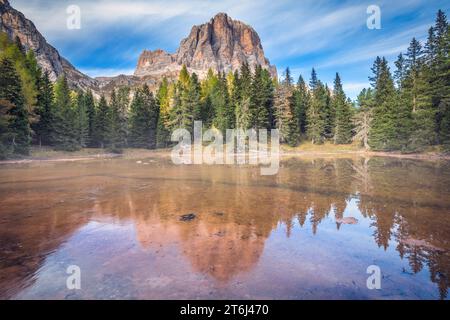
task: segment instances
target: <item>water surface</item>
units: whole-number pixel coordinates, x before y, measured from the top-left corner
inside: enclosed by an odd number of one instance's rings
[[[428,162],[382,158],[301,159],[293,158],[283,160],[277,176],[261,176],[259,168],[247,166],[173,166],[167,158],[155,157],[138,163],[134,160],[103,160],[69,163],[41,163],[0,166],[0,298],[5,299],[447,299],[450,271],[450,164],[446,162]],[[368,290],[366,268],[371,265],[379,266],[382,272],[381,290]],[[81,268],[81,290],[68,290],[66,268],[75,264]],[[180,216],[195,213],[196,219],[182,222]]]

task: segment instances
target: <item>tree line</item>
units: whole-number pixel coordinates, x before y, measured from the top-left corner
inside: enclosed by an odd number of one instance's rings
[[[132,147],[153,149],[171,146],[170,133],[177,128],[192,130],[194,121],[202,121],[205,128],[215,127],[223,132],[227,129],[279,129],[281,142],[294,147],[305,140],[317,145],[327,141],[337,144],[349,144],[355,141],[368,149],[383,151],[399,150],[405,152],[421,151],[430,146],[442,145],[446,150],[450,150],[450,108],[449,27],[445,13],[439,9],[435,25],[430,28],[425,46],[413,38],[406,53],[398,55],[393,75],[385,57],[377,57],[372,67],[371,88],[363,89],[354,103],[345,95],[341,78],[337,72],[332,89],[320,80],[314,68],[308,84],[301,75],[295,83],[288,67],[280,79],[273,79],[268,71],[258,65],[253,71],[247,63],[233,73],[216,73],[210,70],[203,81],[183,67],[177,80],[172,82],[164,78],[155,94],[146,85],[134,90],[124,87],[112,91],[108,98],[104,96],[96,99],[91,91],[84,92],[70,89],[66,79],[62,77],[52,84],[48,74],[40,69],[32,51],[26,52],[18,39],[10,41],[5,33],[0,35],[0,154],[3,159],[12,155],[28,155],[31,144],[51,146],[58,150],[74,151],[86,147],[106,148],[114,152],[120,152],[125,148]]]

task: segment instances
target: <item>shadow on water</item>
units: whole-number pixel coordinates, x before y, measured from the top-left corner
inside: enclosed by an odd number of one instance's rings
[[[427,162],[381,158],[306,159],[290,158],[282,161],[279,174],[275,176],[260,176],[258,168],[246,166],[172,166],[167,159],[157,158],[138,164],[134,161],[125,160],[4,166],[0,168],[0,298],[113,299],[117,298],[176,299],[216,298],[345,299],[447,299],[450,271],[450,167],[448,162]],[[82,269],[82,291],[69,291],[66,287],[66,267],[77,264]],[[379,265],[383,274],[381,290],[367,290],[368,265]]]

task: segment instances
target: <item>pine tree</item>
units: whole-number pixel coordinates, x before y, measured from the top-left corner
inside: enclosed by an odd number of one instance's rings
[[[25,104],[25,98],[22,92],[22,83],[14,65],[13,61],[8,58],[3,58],[0,62],[0,99],[2,102],[2,112],[10,116],[9,129],[11,140],[7,142],[11,147],[14,153],[28,156],[31,138],[31,131],[28,118],[29,114]]]
[[[312,95],[311,103],[307,111],[307,137],[311,140],[312,144],[320,144],[324,142],[325,123],[324,110],[326,108],[327,100],[328,93],[326,88],[321,82],[317,80],[317,83],[313,87],[315,88]]]
[[[194,73],[190,76],[182,97],[182,102],[184,110],[188,113],[191,120],[191,128],[194,122],[198,116],[197,120],[201,120],[201,112],[200,93],[201,89],[200,88],[200,84],[198,80],[198,76]]]
[[[12,103],[4,99],[0,99],[0,159],[2,160],[6,159],[12,155],[13,151],[11,140],[12,142],[14,137],[9,125],[11,120],[12,120],[12,116],[10,115],[10,111],[14,106]]]
[[[226,79],[224,74],[219,74],[218,80],[212,88],[212,90],[210,94],[212,106],[214,110],[214,114],[215,116],[213,122],[214,127],[220,130],[225,135],[226,130],[233,127],[234,113],[232,108],[229,103],[229,99],[228,90],[226,84]]]
[[[123,148],[127,147],[128,129],[128,118],[129,98],[129,94],[130,90],[126,87],[122,87],[117,90],[119,91],[113,90],[111,96],[109,107],[109,121],[108,138],[107,136],[108,144],[108,148],[114,152],[121,153]]]
[[[262,92],[263,100],[263,107],[267,110],[268,118],[268,126],[266,127],[268,130],[274,128],[275,124],[275,120],[274,99],[274,94],[275,90],[274,85],[275,80],[267,69],[263,69],[262,74],[263,94]]]
[[[51,142],[53,124],[54,120],[53,99],[54,99],[53,92],[53,86],[49,78],[48,72],[44,72],[44,73],[40,78],[37,85],[38,89],[37,104],[36,109],[36,113],[40,120],[33,124],[32,128],[36,136],[39,145],[50,145],[52,141]]]
[[[445,145],[449,145],[448,136],[449,136],[447,120],[450,106],[449,107],[450,99],[449,94],[450,90],[449,69],[449,54],[450,50],[449,45],[449,37],[448,32],[449,26],[445,13],[440,9],[437,14],[435,26],[433,27],[434,33],[432,39],[428,39],[428,42],[433,42],[432,46],[434,49],[434,57],[429,57],[429,68],[426,79],[429,83],[429,89],[428,94],[431,98],[432,102],[432,106],[436,113],[436,126],[437,142]]]
[[[206,104],[204,99],[202,96],[202,86],[199,80],[197,74],[193,73],[190,85],[190,89],[193,100],[192,105],[193,103],[193,117],[194,121],[202,121],[204,124],[208,122],[209,118],[207,111],[205,108],[210,106],[210,100]]]
[[[157,106],[159,110],[159,114],[157,128],[157,147],[163,147],[161,148],[167,147],[170,141],[170,133],[168,129],[170,118],[170,114],[169,107],[170,109],[169,100],[168,92],[169,94],[169,87],[168,82],[166,78],[164,78],[160,85],[156,95],[156,100]]]
[[[352,111],[350,103],[348,102],[342,86],[341,79],[337,72],[334,82],[333,96],[332,101],[333,109],[336,110],[336,115],[334,131],[334,144],[347,144],[351,142],[353,129],[352,120]]]
[[[369,80],[372,87],[375,88],[377,84],[377,82],[380,76],[380,71],[382,63],[382,59],[378,56],[377,56],[371,68],[371,70],[373,74],[373,76],[369,77]]]
[[[169,128],[173,130],[178,129],[182,129],[191,130],[193,121],[190,110],[186,109],[187,105],[183,103],[183,95],[185,94],[185,90],[182,85],[181,81],[179,81],[170,87],[169,93],[170,99],[170,121]]]
[[[322,98],[324,102],[323,101],[322,115],[324,123],[324,130],[323,134],[324,136],[324,140],[327,139],[332,139],[335,135],[334,131],[335,127],[335,123],[336,111],[332,102],[331,92],[328,86],[329,85],[325,85],[325,91]]]
[[[310,102],[310,95],[305,81],[302,76],[300,76],[295,90],[293,99],[294,99],[296,117],[298,122],[297,125],[299,129],[301,134],[306,134],[307,122],[307,112],[309,108]]]
[[[311,73],[311,77],[309,85],[311,90],[311,91],[315,91],[319,83],[318,79],[317,74],[314,68],[313,68]]]
[[[61,76],[56,83],[54,87],[54,100],[55,110],[53,118],[54,119],[52,133],[52,142],[56,149],[68,151],[77,151],[80,147],[77,136],[76,116],[76,112],[73,99],[71,99],[71,93],[65,76]]]
[[[152,93],[149,89],[147,85],[144,85],[135,96],[131,105],[130,128],[130,142],[133,147],[152,149],[156,147],[156,140],[159,110],[158,105]]]
[[[375,90],[372,125],[369,136],[369,144],[372,149],[382,151],[394,150],[396,134],[396,111],[395,104],[397,99],[393,81],[386,58],[380,59],[377,57],[373,68],[374,76],[372,82],[375,83]]]
[[[87,111],[86,98],[84,92],[78,92],[76,96],[75,107],[76,108],[75,113],[76,118],[75,119],[75,124],[77,140],[78,145],[82,148],[87,147],[89,136],[89,120]]]
[[[406,71],[407,73],[406,65],[406,61],[402,53],[400,53],[395,63],[396,69],[394,73],[394,77],[397,83],[397,87],[401,90],[403,85],[403,83],[406,77]]]
[[[241,78],[239,73],[237,70],[233,73],[233,77],[228,77],[229,103],[233,113],[232,119],[233,119],[232,127],[234,128],[238,127],[237,123],[238,117],[238,111],[240,106],[241,100]]]
[[[118,129],[120,142],[125,148],[129,142],[127,140],[129,132],[128,127],[129,120],[128,117],[130,105],[130,87],[120,87],[117,92],[118,114]]]
[[[412,100],[412,112],[415,113],[417,109],[418,86],[417,82],[419,81],[420,72],[422,68],[423,58],[422,46],[421,46],[420,42],[413,38],[407,51],[406,56],[405,64],[406,70],[407,75],[405,80],[407,88],[409,89]]]
[[[98,147],[102,148],[102,149],[106,147],[108,143],[108,135],[110,123],[109,118],[110,113],[108,104],[106,99],[104,95],[102,95],[99,102],[98,107],[96,111],[94,125],[94,135],[93,144]]]
[[[439,72],[438,76],[440,80],[438,89],[437,98],[436,100],[439,101],[438,110],[441,118],[439,125],[440,142],[443,144],[444,148],[447,152],[450,151],[450,26],[447,26],[447,32],[442,42],[441,46],[443,47],[442,51],[442,55],[445,57],[438,68]]]
[[[280,133],[280,138],[281,142],[287,143],[291,146],[296,146],[299,139],[299,134],[298,121],[296,117],[294,98],[294,89],[292,83],[292,79],[289,68],[287,68],[284,74],[284,78],[277,88],[275,95],[275,109],[276,127]]]
[[[96,107],[95,102],[92,91],[88,90],[84,96],[84,102],[86,109],[88,120],[88,135],[87,142],[88,146],[94,147],[96,146],[95,137],[95,129],[96,111]]]
[[[33,123],[37,120],[34,112],[34,108],[37,103],[36,98],[37,94],[37,90],[36,86],[37,82],[37,78],[36,74],[40,72],[40,69],[37,64],[33,51],[26,53],[17,46],[18,44],[11,41],[6,33],[0,32],[0,58],[7,58],[11,60],[20,79],[24,101],[24,105],[27,111],[28,120],[29,124]]]
[[[250,127],[256,129],[267,129],[271,127],[271,112],[272,114],[271,106],[269,100],[272,99],[271,93],[270,82],[267,78],[267,76],[261,66],[256,66],[251,85],[251,90],[249,110],[250,115]]]
[[[240,76],[239,81],[237,84],[238,88],[238,92],[236,93],[238,97],[237,106],[236,104],[235,108],[236,127],[242,129],[247,129],[251,127],[250,122],[250,101],[252,92],[251,91],[252,75],[248,64],[244,63],[241,67],[240,72]]]

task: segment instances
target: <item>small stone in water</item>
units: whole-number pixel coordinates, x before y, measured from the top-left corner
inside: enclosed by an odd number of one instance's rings
[[[186,222],[194,220],[196,217],[196,215],[194,214],[188,214],[184,215],[180,217],[180,221],[182,221]]]

